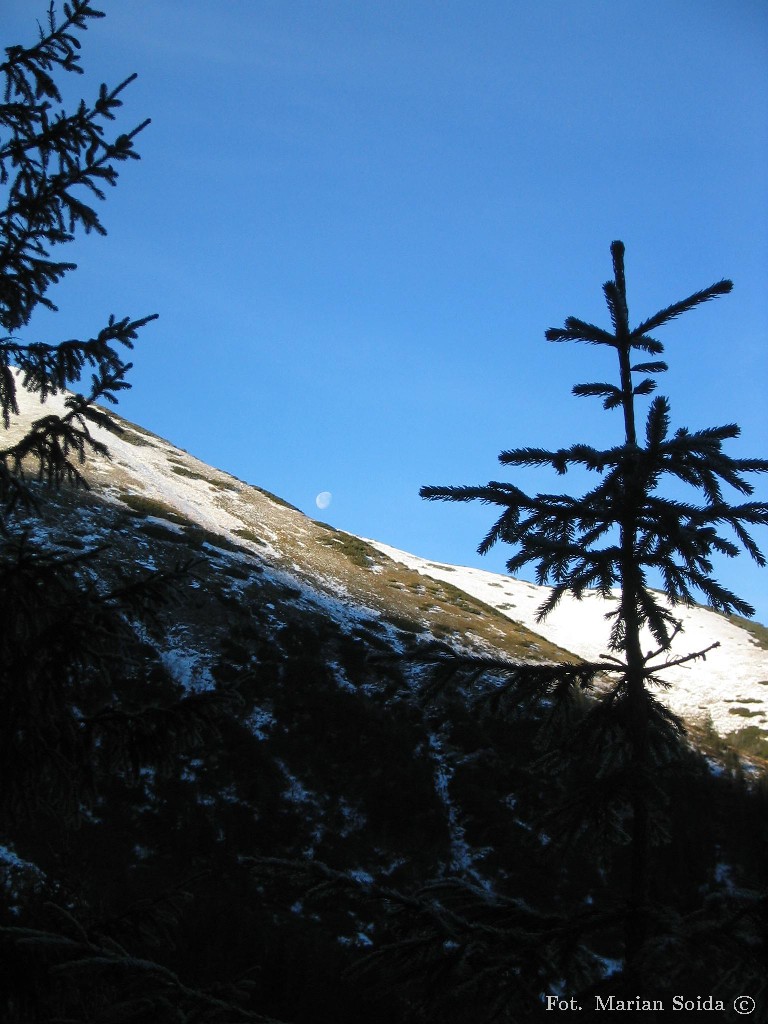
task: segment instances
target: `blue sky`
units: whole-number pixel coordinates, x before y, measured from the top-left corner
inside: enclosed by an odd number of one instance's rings
[[[80,266],[54,294],[61,313],[32,321],[42,340],[86,335],[110,315],[161,314],[142,336],[120,412],[212,464],[275,492],[316,518],[424,556],[501,571],[510,552],[474,553],[494,518],[491,508],[422,502],[421,484],[477,484],[503,478],[531,490],[581,489],[586,481],[498,467],[499,450],[531,444],[557,448],[578,441],[608,446],[620,440],[621,416],[569,393],[573,383],[613,378],[610,354],[590,347],[550,345],[543,332],[572,314],[607,324],[600,285],[610,276],[609,242],[625,240],[631,316],[636,320],[725,276],[734,279],[735,291],[660,332],[671,371],[660,379],[676,426],[703,427],[737,420],[744,433],[730,454],[767,456],[768,302],[768,7],[760,0],[485,0],[262,0],[132,0],[131,4],[103,1],[107,17],[89,30],[82,49],[86,75],[72,83],[78,97],[137,71],[140,79],[126,92],[122,128],[153,118],[138,144],[143,161],[127,166],[100,211],[109,236],[84,238],[65,253]],[[722,567],[720,578],[757,606],[759,619],[768,623],[768,576],[743,557]],[[6,0],[2,20],[7,43],[31,41],[48,1]],[[334,497],[319,511],[314,497],[325,490]]]

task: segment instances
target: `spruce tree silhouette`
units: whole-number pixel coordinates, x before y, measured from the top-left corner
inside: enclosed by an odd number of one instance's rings
[[[748,529],[768,523],[768,504],[754,500],[733,504],[724,493],[724,486],[746,497],[754,492],[745,474],[768,472],[768,459],[734,459],[723,452],[723,443],[740,435],[735,423],[694,431],[682,427],[670,434],[670,403],[665,397],[655,396],[647,414],[644,439],[637,436],[636,399],[651,394],[667,364],[657,358],[665,349],[651,333],[680,315],[731,291],[732,283],[724,279],[665,308],[630,328],[622,242],[611,244],[614,276],[603,288],[613,328],[612,332],[570,316],[563,327],[548,330],[545,337],[552,342],[576,341],[615,349],[620,383],[587,383],[573,387],[575,396],[602,398],[605,410],[621,409],[624,439],[603,451],[583,443],[553,451],[530,447],[501,452],[500,464],[514,467],[549,466],[562,476],[573,465],[597,473],[601,482],[580,497],[563,494],[528,495],[515,485],[494,481],[484,486],[424,486],[419,493],[428,500],[478,501],[504,509],[478,548],[484,554],[499,540],[519,548],[506,564],[510,574],[533,562],[538,584],[552,584],[551,594],[538,612],[542,621],[566,593],[581,598],[592,587],[608,599],[614,587],[620,594],[607,644],[612,652],[599,666],[616,680],[557,755],[584,777],[582,799],[571,804],[569,830],[585,832],[611,818],[615,839],[630,841],[630,871],[624,919],[624,947],[628,971],[637,975],[651,924],[649,851],[655,835],[663,828],[657,783],[660,772],[679,757],[682,723],[650,692],[653,685],[664,685],[664,668],[704,656],[709,648],[672,659],[669,645],[682,626],[673,609],[701,598],[721,613],[755,614],[751,606],[713,578],[714,555],[736,556],[743,548],[762,567],[766,561]],[[663,486],[670,479],[683,483],[694,496],[689,500],[665,496]],[[644,652],[643,629],[650,630],[656,649]],[[662,602],[652,588],[658,579],[668,602]],[[638,351],[654,358],[633,362]]]
[[[66,414],[42,416],[22,439],[0,450],[0,496],[6,513],[19,499],[30,500],[20,472],[33,461],[41,478],[57,483],[64,480],[83,482],[79,468],[88,450],[104,451],[87,430],[89,421],[116,430],[114,422],[93,404],[99,400],[115,402],[115,393],[129,386],[124,378],[131,365],[122,361],[120,349],[131,349],[140,329],[157,316],[111,318],[92,338],[58,342],[22,341],[16,333],[27,327],[38,305],[56,311],[48,291],[77,265],[53,258],[51,249],[74,240],[78,230],[107,234],[89,200],[105,198],[104,187],[117,184],[117,163],[138,159],[133,140],[149,123],[148,118],[130,131],[106,138],[104,124],[114,120],[124,89],[137,77],[133,75],[111,90],[102,84],[94,103],[81,102],[72,114],[53,108],[63,100],[54,72],[82,74],[76,31],[86,31],[88,20],[104,16],[84,0],[65,5],[65,19],[57,25],[53,5],[49,8],[47,30],[39,29],[39,41],[31,47],[9,46],[0,71],[5,83],[3,103],[0,107],[0,184],[5,189],[4,206],[0,214],[0,326],[6,334],[0,338],[0,408],[6,430],[17,411],[15,365],[25,387],[40,395],[41,401],[79,383],[84,370],[92,369],[89,393],[68,397]]]
[[[69,829],[75,832],[96,796],[116,778],[127,778],[148,765],[154,772],[173,762],[179,752],[214,736],[229,697],[216,693],[182,696],[135,624],[150,622],[152,606],[189,567],[158,573],[102,563],[88,574],[101,548],[79,551],[53,540],[42,516],[62,484],[87,485],[81,468],[89,453],[108,452],[89,429],[94,424],[119,434],[120,426],[95,402],[115,402],[131,366],[121,358],[153,316],[113,317],[90,338],[53,342],[26,339],[37,307],[57,310],[48,293],[76,265],[53,257],[52,249],[73,241],[78,231],[106,234],[91,201],[105,199],[105,186],[116,185],[118,163],[138,158],[133,142],[149,121],[110,137],[106,132],[134,75],[112,89],[102,84],[95,100],[65,112],[56,74],[81,74],[78,34],[103,15],[86,0],[70,0],[59,24],[51,2],[46,26],[33,46],[9,46],[0,69],[5,84],[0,113],[0,410],[6,431],[19,414],[17,390],[20,385],[45,400],[80,385],[83,374],[92,371],[84,392],[66,396],[64,413],[43,415],[0,451],[0,846],[13,850],[20,834],[42,835],[54,866]],[[53,867],[34,892],[17,893],[4,882],[0,913],[0,1017],[9,1022],[62,1020],[267,1021],[265,1016],[242,1007],[249,994],[227,981],[206,991],[192,986],[159,961],[144,955],[147,935],[160,934],[188,894],[171,891],[146,902],[136,914],[130,950],[118,936],[120,928],[70,879],[56,879]],[[33,487],[30,477],[50,486]]]

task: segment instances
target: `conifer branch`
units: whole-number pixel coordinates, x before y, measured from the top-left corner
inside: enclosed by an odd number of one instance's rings
[[[733,289],[733,283],[729,280],[723,279],[707,288],[695,293],[680,301],[672,304],[641,323],[630,333],[634,344],[643,339],[643,336],[686,312],[691,310],[704,303],[724,294],[728,294]]]
[[[698,651],[690,653],[673,660],[666,660],[661,665],[653,666],[649,675],[655,676],[659,672],[688,663],[693,660],[706,660],[706,655],[711,651],[720,647],[720,642],[717,641]],[[648,661],[659,654],[663,653],[664,648],[660,648],[659,651],[647,656]]]

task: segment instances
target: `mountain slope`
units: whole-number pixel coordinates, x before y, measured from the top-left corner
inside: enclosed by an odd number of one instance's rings
[[[705,659],[670,668],[662,677],[671,685],[662,691],[663,698],[673,711],[688,721],[699,721],[707,715],[720,734],[727,734],[745,721],[768,731],[768,630],[759,624],[723,616],[706,608],[679,606],[672,611],[682,621],[683,629],[672,641],[668,660],[675,660],[718,643],[718,647],[708,652]],[[537,611],[547,597],[551,589],[478,569],[439,564],[425,560],[374,541],[374,547],[394,560],[430,578],[449,581],[477,599],[497,609],[519,624],[543,632],[550,641],[588,660],[598,660],[608,652],[609,624],[606,619],[613,607],[595,591],[588,592],[580,602],[568,594],[542,624],[537,621]],[[648,630],[644,635],[645,649],[651,651],[656,646]]]
[[[135,561],[168,560],[157,553],[173,549],[175,554],[208,552],[216,560],[239,565],[243,575],[252,567],[260,585],[270,580],[272,587],[301,591],[289,596],[342,621],[363,620],[383,632],[432,635],[487,650],[493,648],[506,655],[537,660],[574,660],[568,653],[526,627],[519,626],[497,610],[450,584],[424,580],[421,575],[393,560],[366,541],[309,518],[275,496],[213,468],[141,428],[115,416],[123,431],[119,436],[93,427],[92,436],[109,446],[111,461],[96,455],[88,459],[87,476],[92,489],[87,493],[66,491],[54,499],[59,516],[67,506],[91,508],[82,518],[91,522],[91,538],[109,542],[125,558],[135,557],[130,548],[136,543]],[[21,414],[10,435],[21,433],[40,412],[35,396],[20,392]],[[132,515],[136,530],[128,531],[111,523],[107,531],[98,532],[99,507],[122,525]],[[64,407],[62,398],[51,398],[43,409],[54,412]],[[79,525],[73,531],[84,543],[88,533]]]
[[[287,592],[292,615],[301,606],[394,639],[433,637],[463,647],[499,652],[514,659],[565,661],[598,659],[606,653],[610,604],[592,591],[581,602],[567,596],[542,624],[535,617],[550,589],[481,570],[433,563],[376,541],[356,537],[310,518],[269,493],[215,469],[139,427],[116,417],[124,432],[117,436],[95,429],[93,435],[110,447],[111,462],[95,456],[89,463],[90,501],[105,498],[123,523],[119,510],[134,512],[136,554],[126,542],[132,531],[112,529],[98,538],[118,547],[125,559],[152,559],[152,551],[195,554],[208,550],[214,572],[225,562],[246,577],[253,565],[262,587],[270,582],[272,604]],[[662,695],[671,708],[690,722],[709,718],[722,735],[748,724],[768,731],[768,631],[756,624],[728,619],[703,607],[676,608],[684,629],[672,642],[671,659],[718,644],[704,659],[673,668],[663,676],[671,685]],[[13,429],[20,433],[41,410],[35,397],[21,391],[21,416]],[[62,398],[52,398],[44,410],[62,408]],[[655,647],[648,633],[646,650]]]
[[[615,909],[626,865],[623,843],[604,859],[606,816],[591,830],[589,794],[600,791],[599,767],[589,749],[576,779],[541,754],[581,722],[586,704],[576,686],[559,719],[548,700],[507,699],[499,676],[439,677],[423,658],[445,648],[549,666],[578,662],[579,645],[603,620],[591,598],[573,611],[593,613],[569,634],[568,615],[550,637],[528,627],[542,588],[489,574],[431,563],[318,523],[260,489],[210,467],[136,425],[121,421],[122,435],[103,435],[113,458],[93,457],[86,470],[92,489],[33,487],[39,506],[19,514],[3,570],[12,585],[26,547],[65,559],[75,585],[49,594],[33,573],[33,606],[63,634],[87,631],[76,595],[142,594],[142,582],[159,585],[161,604],[123,602],[92,639],[105,656],[94,671],[87,657],[58,672],[36,614],[21,623],[18,658],[4,672],[5,725],[37,700],[61,699],[49,733],[32,724],[5,730],[14,750],[0,750],[7,777],[39,797],[29,814],[13,805],[0,821],[0,1007],[9,1021],[183,1021],[266,1020],[265,1014],[297,1024],[385,1024],[544,1020],[541,993],[605,986],[621,975],[622,940]],[[686,915],[720,935],[719,907],[742,927],[723,963],[748,975],[759,958],[753,914],[765,867],[762,851],[763,789],[743,781],[739,768],[717,770],[684,743],[657,775],[669,805],[669,845],[661,847],[653,898],[684,945]],[[99,742],[84,746],[87,787],[66,786],[75,759],[59,742],[86,733],[100,724]],[[135,726],[134,739],[160,737],[163,744],[112,754],[109,729]],[[583,838],[565,857],[558,836],[576,809],[584,815]],[[697,956],[693,990],[702,991],[721,949]],[[41,411],[30,395],[22,395],[21,429]],[[35,1016],[23,1012],[29,992],[44,1004]],[[37,677],[39,648],[48,673]]]

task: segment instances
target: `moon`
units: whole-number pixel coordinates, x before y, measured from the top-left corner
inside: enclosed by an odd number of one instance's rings
[[[328,491],[322,491],[316,496],[315,503],[319,509],[324,510],[328,508],[332,501],[332,493]]]

